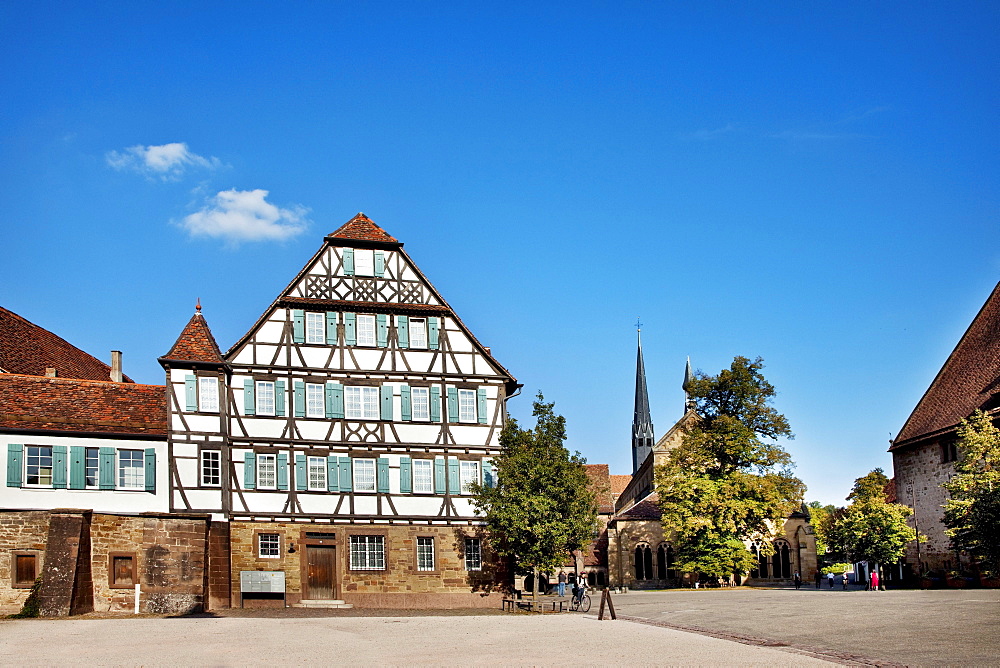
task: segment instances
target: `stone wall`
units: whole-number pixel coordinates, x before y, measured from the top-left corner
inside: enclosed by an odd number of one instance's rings
[[[32,553],[36,555],[36,572],[40,576],[44,565],[46,542],[49,526],[49,513],[44,511],[0,511],[0,614],[5,615],[18,613],[29,593],[29,588],[17,588],[13,587],[14,575],[15,552]]]
[[[943,505],[948,498],[948,492],[940,486],[954,475],[954,463],[943,463],[940,442],[932,441],[892,452],[897,502],[914,508],[914,514],[907,520],[911,527],[916,523],[920,533],[927,536],[928,540],[920,545],[920,561],[924,563],[921,572],[928,569],[951,569],[957,567],[957,557],[952,549],[943,524]],[[907,548],[906,561],[910,564],[917,564],[916,545],[914,541]]]

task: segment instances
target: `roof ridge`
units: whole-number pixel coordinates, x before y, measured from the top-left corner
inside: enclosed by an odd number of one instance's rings
[[[0,380],[8,378],[12,378],[29,380],[35,382],[51,382],[71,384],[83,384],[114,385],[132,388],[156,388],[163,389],[165,385],[152,384],[129,382],[120,382],[109,380],[102,380],[73,378],[53,376],[41,376],[30,374],[8,373],[0,373]]]
[[[388,243],[399,243],[397,239],[393,237],[363,213],[361,211],[328,236],[335,238]]]

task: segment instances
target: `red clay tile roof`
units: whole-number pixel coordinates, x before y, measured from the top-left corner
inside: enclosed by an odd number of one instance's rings
[[[359,213],[329,236],[337,238],[394,243],[398,243],[398,240],[392,237],[370,219],[364,213]]]
[[[110,366],[77,348],[53,333],[0,306],[0,372],[44,376],[47,367],[55,368],[58,377],[110,381]],[[124,382],[134,382],[126,376]]]
[[[662,518],[662,513],[658,503],[658,495],[654,493],[646,497],[641,501],[616,515],[614,519],[653,520],[658,520]]]
[[[198,306],[198,310],[192,317],[171,349],[164,357],[171,360],[190,361],[222,364],[223,360],[220,350]]]
[[[607,464],[587,464],[585,467],[587,474],[590,479],[590,487],[595,492],[599,506],[599,512],[608,514],[612,513],[614,508],[614,504],[611,494],[611,488],[609,480],[609,468]]]
[[[14,374],[0,374],[0,428],[18,430],[43,430],[105,433],[166,435],[166,403],[164,386],[44,377]]]
[[[957,345],[907,420],[890,449],[894,450],[926,435],[949,429],[988,402],[995,393],[1000,392],[1000,295],[1000,284],[998,284]]]
[[[612,497],[616,500],[627,487],[632,479],[632,475],[610,475],[610,481]]]

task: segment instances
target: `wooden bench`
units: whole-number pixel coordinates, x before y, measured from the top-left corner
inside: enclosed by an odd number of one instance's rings
[[[536,602],[530,599],[503,598],[502,601],[502,609],[513,611],[517,609],[537,610],[540,611],[550,603],[553,612],[564,612],[567,600],[563,599],[558,599],[550,601],[540,600]]]

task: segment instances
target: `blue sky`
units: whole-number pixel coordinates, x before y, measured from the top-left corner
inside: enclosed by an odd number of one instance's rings
[[[0,164],[3,252],[0,261],[0,303],[104,359],[112,348],[125,351],[125,371],[140,382],[163,383],[158,363],[190,316],[197,297],[223,350],[236,341],[332,231],[361,210],[397,238],[471,328],[526,387],[509,406],[516,417],[528,420],[532,395],[540,389],[568,419],[570,446],[619,473],[629,473],[636,321],[639,315],[657,437],[681,415],[683,360],[714,374],[736,355],[761,356],[797,438],[787,444],[812,499],[841,504],[853,480],[879,465],[891,472],[888,445],[998,279],[998,82],[1000,4],[992,3],[380,3],[52,3],[10,1],[0,4]]]

